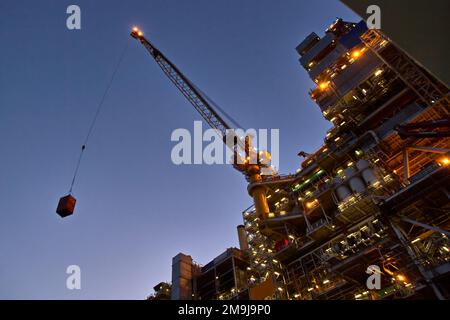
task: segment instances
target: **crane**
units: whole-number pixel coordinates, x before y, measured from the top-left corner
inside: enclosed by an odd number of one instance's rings
[[[216,130],[222,136],[227,147],[232,148],[234,153],[233,167],[242,173],[250,184],[262,182],[261,168],[268,165],[266,159],[262,159],[261,153],[252,147],[250,135],[244,138],[233,136],[233,146],[228,145],[226,142],[227,137],[233,130],[229,124],[224,120],[214,108],[205,94],[204,94],[158,49],[148,40],[145,37],[143,33],[138,27],[134,27],[131,32],[131,36],[142,44],[165,74],[177,88],[193,106],[210,127]],[[249,193],[252,197],[254,201],[257,214],[264,218],[267,218],[269,211],[266,195],[266,190],[264,186],[249,187]],[[244,158],[239,162],[239,151],[244,151]],[[255,155],[256,161],[250,161]],[[256,155],[252,154],[256,151]]]

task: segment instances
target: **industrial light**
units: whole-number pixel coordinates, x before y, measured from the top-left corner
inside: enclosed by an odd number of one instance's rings
[[[331,281],[327,279],[323,281],[323,284],[326,284],[330,282]]]
[[[361,52],[360,50],[356,50],[354,51],[353,51],[351,55],[353,59],[356,59],[360,57],[362,53]]]
[[[383,70],[379,69],[375,71],[374,75],[377,76],[381,75],[383,72]]]
[[[139,31],[138,27],[133,27],[132,31],[133,29],[133,32],[138,32]]]
[[[314,290],[314,288],[308,288],[308,290],[306,291],[310,292]]]
[[[404,275],[400,274],[399,273],[396,277],[398,281],[402,281],[402,282],[406,280],[406,277]]]
[[[413,244],[421,240],[420,238],[417,238],[412,241],[411,240],[411,244]]]
[[[330,82],[323,82],[319,84],[319,88],[322,90],[324,90],[328,87],[329,83]]]
[[[319,202],[316,198],[315,200],[311,201],[306,204],[307,208],[311,209],[312,208],[316,206]]]
[[[139,37],[143,36],[143,33],[140,31],[138,31],[138,35]]]
[[[444,166],[448,166],[450,163],[450,158],[448,157],[443,157],[438,160],[440,164]]]

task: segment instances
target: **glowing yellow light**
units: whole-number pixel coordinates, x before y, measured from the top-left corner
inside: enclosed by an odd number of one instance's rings
[[[323,82],[319,84],[319,88],[322,90],[325,90],[328,86],[328,82]]]
[[[309,208],[310,209],[314,207],[318,204],[319,201],[316,199],[312,201],[307,203],[306,205],[308,209]]]
[[[138,32],[139,31],[138,27],[133,27],[132,31],[133,29],[133,32]]]
[[[352,58],[356,59],[360,57],[361,55],[361,51],[357,50],[356,50],[352,52],[352,55],[351,53]]]
[[[405,281],[406,279],[406,277],[401,274],[398,274],[396,277],[398,281]]]
[[[440,164],[444,166],[448,166],[450,163],[450,158],[448,157],[444,157],[442,158],[441,158],[438,160]]]
[[[377,76],[381,75],[383,71],[380,69],[379,69],[373,74],[376,76]]]
[[[143,33],[140,31],[138,31],[138,35],[139,37],[143,36]]]

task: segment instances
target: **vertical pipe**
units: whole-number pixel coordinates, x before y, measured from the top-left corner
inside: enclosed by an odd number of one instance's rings
[[[261,186],[262,187],[255,187],[252,191],[252,195],[254,203],[257,216],[261,217],[264,219],[268,218],[269,210],[267,199],[265,193],[265,188]]]
[[[240,249],[245,251],[249,249],[249,246],[247,237],[244,225],[238,225],[237,228],[239,243]]]
[[[403,150],[403,163],[404,161],[403,167],[405,183],[408,183],[409,181],[410,173],[409,160],[409,156],[407,147],[405,146]]]

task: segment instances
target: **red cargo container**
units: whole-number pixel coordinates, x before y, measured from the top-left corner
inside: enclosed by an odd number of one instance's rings
[[[65,217],[73,214],[75,207],[76,199],[70,194],[61,198],[60,198],[56,212],[63,218]]]

